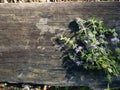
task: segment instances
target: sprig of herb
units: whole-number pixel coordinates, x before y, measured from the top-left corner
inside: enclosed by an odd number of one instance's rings
[[[76,31],[76,35],[73,36],[68,38],[68,37],[63,36],[62,35],[60,39],[65,42],[64,43],[65,47],[71,50],[67,53],[67,57],[71,60],[78,66],[82,66],[86,69],[96,69],[103,70],[106,74],[106,75],[108,82],[108,88],[109,90],[109,85],[111,82],[111,76],[114,75],[118,75],[120,69],[119,65],[120,59],[120,51],[119,44],[120,46],[120,41],[118,37],[118,35],[115,29],[109,29],[104,27],[103,22],[104,21],[99,20],[95,20],[95,18],[93,17],[87,20],[83,20],[79,18],[76,18],[75,20],[79,27],[79,30]]]

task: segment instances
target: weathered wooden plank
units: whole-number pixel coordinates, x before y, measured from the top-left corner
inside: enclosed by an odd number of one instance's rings
[[[85,19],[89,18],[91,16],[95,16],[99,19],[103,20],[105,23],[107,27],[113,27],[117,29],[118,30],[120,30],[120,3],[116,2],[112,3],[81,3],[75,2],[73,3],[43,3],[9,4],[0,4],[0,82],[6,82],[4,81],[10,82],[19,83],[17,82],[28,83],[45,84],[67,86],[89,86],[93,88],[104,88],[107,80],[105,79],[104,74],[102,74],[98,71],[94,71],[94,73],[91,71],[84,71],[82,70],[78,72],[74,68],[70,70],[66,70],[63,66],[63,62],[61,58],[62,54],[55,41],[60,35],[64,33],[69,34],[66,32],[69,32],[71,27],[70,24],[76,17],[81,17],[79,18]],[[114,81],[113,87],[119,87],[120,83],[120,75],[117,77],[113,77],[113,83]]]

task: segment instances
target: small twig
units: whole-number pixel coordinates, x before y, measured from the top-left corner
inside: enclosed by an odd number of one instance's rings
[[[43,90],[47,90],[47,87],[49,86],[45,85],[44,86]]]

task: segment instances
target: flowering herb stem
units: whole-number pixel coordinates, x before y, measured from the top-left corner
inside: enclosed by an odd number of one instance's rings
[[[71,38],[63,36],[62,36],[61,40],[65,42],[66,46],[67,47],[69,51],[65,51],[67,52],[66,58],[67,57],[70,59],[68,60],[73,60],[76,65],[76,66],[80,67],[82,66],[86,69],[94,69],[103,70],[105,72],[108,82],[108,89],[110,84],[112,80],[111,79],[113,75],[118,75],[120,68],[119,64],[120,60],[120,48],[117,46],[120,46],[120,39],[116,36],[118,36],[115,29],[108,29],[103,26],[103,21],[97,20],[94,19],[96,18],[91,18],[87,20],[83,20],[79,18],[77,18],[76,21],[79,27],[79,30],[76,31],[77,34],[72,36]],[[72,59],[71,57],[71,53],[73,54]]]

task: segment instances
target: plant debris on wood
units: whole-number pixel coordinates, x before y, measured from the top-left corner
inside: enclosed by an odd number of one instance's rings
[[[19,83],[15,84],[17,83],[0,83],[0,90],[93,90],[88,87],[82,86],[74,87],[76,86],[71,86],[61,87],[57,86],[43,85],[29,84]],[[120,90],[120,89],[110,89],[113,90]]]
[[[29,84],[25,84],[21,83],[23,84],[19,83],[17,84],[13,83],[15,84],[7,83],[0,83],[0,90],[93,90],[88,87],[81,87],[83,86],[79,87],[72,87],[74,86],[67,87],[69,86],[64,87],[54,86],[47,85],[43,85]]]

